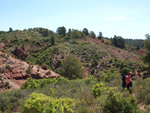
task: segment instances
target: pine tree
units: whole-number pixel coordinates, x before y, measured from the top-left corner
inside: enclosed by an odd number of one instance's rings
[[[99,32],[98,39],[102,39],[102,32]]]
[[[71,39],[72,39],[72,33],[71,29],[69,29],[68,34],[68,38]]]
[[[144,42],[144,46],[146,50],[145,53],[146,54],[144,58],[143,57],[144,63],[148,64],[148,73],[146,73],[143,77],[143,78],[147,78],[150,77],[150,35],[147,34],[146,37],[147,38]]]
[[[146,55],[144,59],[145,63],[149,64],[150,67],[150,36],[148,37],[147,38],[144,42],[144,46],[146,50],[146,53],[145,51]]]
[[[120,36],[118,36],[114,35],[114,38],[112,40],[112,45],[117,46],[115,47],[124,48],[125,46],[125,39],[124,39]]]
[[[82,38],[84,38],[85,40],[86,37],[84,33],[85,32],[82,32],[81,37]]]
[[[58,27],[57,30],[57,32],[59,35],[66,36],[66,29],[63,25],[62,27]]]
[[[92,38],[96,39],[96,35],[95,35],[94,31],[90,31],[90,34]]]
[[[13,30],[10,26],[9,31],[10,32],[14,31]]]
[[[88,35],[89,33],[87,28],[84,28],[83,31],[85,35]]]
[[[55,38],[54,33],[51,38],[51,44],[54,45],[55,45]]]

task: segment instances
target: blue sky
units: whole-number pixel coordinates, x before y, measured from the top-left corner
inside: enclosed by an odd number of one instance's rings
[[[141,39],[145,39],[145,34],[150,32],[150,0],[1,0],[0,5],[0,30],[8,31],[9,27],[12,27],[15,31],[16,29],[20,30],[37,27],[47,28],[51,30],[56,31],[57,27],[64,26],[68,29],[71,28],[81,30],[86,27],[90,31],[94,31],[97,35],[101,31],[105,37],[113,37],[114,35],[121,36],[124,38]]]

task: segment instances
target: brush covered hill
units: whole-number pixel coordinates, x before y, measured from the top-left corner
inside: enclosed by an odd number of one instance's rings
[[[88,37],[92,35],[90,35],[86,36],[83,32],[77,30],[73,30],[65,34],[66,35],[62,34],[56,33],[47,29],[41,28],[33,28],[35,29],[30,29],[21,31],[17,30],[17,31],[1,33],[0,36],[0,41],[1,51],[5,52],[15,57],[25,61],[32,65],[39,65],[41,66],[46,64],[52,70],[56,72],[58,72],[57,71],[61,65],[61,61],[65,58],[70,54],[73,54],[77,56],[83,64],[83,65],[86,69],[88,74],[92,74],[96,76],[100,70],[101,71],[107,70],[113,67],[117,69],[117,70],[121,70],[124,67],[129,66],[129,68],[134,69],[131,71],[137,71],[141,73],[135,73],[138,74],[142,74],[143,70],[143,65],[138,55],[135,54],[131,52],[129,52],[124,49],[122,49],[112,46],[110,41],[106,39],[103,43],[102,40],[92,38]],[[54,38],[54,42],[55,44],[52,43],[52,38]]]
[[[50,30],[42,28],[37,28],[20,31],[20,30],[5,32],[0,32],[0,51],[2,51],[1,56],[1,68],[4,69],[0,74],[4,77],[7,77],[5,81],[9,80],[8,81],[6,87],[7,89],[13,85],[11,78],[19,82],[18,87],[22,86],[19,90],[5,91],[0,94],[0,112],[35,112],[39,113],[44,112],[54,112],[71,113],[75,112],[82,113],[84,112],[89,113],[108,113],[113,111],[114,113],[125,112],[125,111],[130,113],[135,112],[143,113],[144,112],[149,112],[150,96],[149,94],[150,80],[149,78],[144,79],[147,67],[141,60],[139,55],[125,49],[121,49],[113,46],[110,40],[103,38],[98,40],[93,34],[93,32],[89,34],[85,29],[81,31],[73,29],[72,30],[70,28],[67,34],[64,27],[59,27],[56,33]],[[82,64],[82,68],[84,68],[86,73],[83,75],[83,79],[76,79],[70,80],[64,77],[66,76],[61,77],[61,70],[64,60],[66,60],[70,54],[72,54],[77,57]],[[121,73],[125,73],[128,71],[132,71],[134,73],[132,94],[129,94],[127,90],[121,93]],[[18,73],[26,73],[23,77],[7,74],[7,72],[10,72],[9,68],[14,67],[12,71],[16,71],[20,70],[14,64],[17,63],[19,68],[25,67],[24,71]],[[56,75],[60,74],[60,76],[56,78],[51,77],[53,72]],[[38,73],[39,70],[44,71],[40,77]],[[35,73],[31,73],[34,68],[36,71]],[[8,63],[14,59],[14,63]],[[49,75],[46,75],[47,71],[49,71]],[[48,79],[39,79],[43,77]],[[17,82],[13,83],[17,85]]]

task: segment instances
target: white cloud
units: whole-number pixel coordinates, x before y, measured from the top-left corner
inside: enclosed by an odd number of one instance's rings
[[[107,17],[106,20],[110,21],[114,21],[127,20],[135,20],[135,19],[131,17],[119,16],[117,17]]]

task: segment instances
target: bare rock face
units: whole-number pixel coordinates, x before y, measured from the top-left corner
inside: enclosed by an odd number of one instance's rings
[[[0,92],[2,88],[3,89],[4,89],[4,85],[5,87],[7,85],[12,87],[9,88],[13,89],[17,89],[20,88],[21,84],[29,77],[36,78],[34,79],[50,78],[54,78],[58,76],[58,74],[52,71],[47,69],[47,70],[42,69],[40,66],[34,65],[32,66],[25,62],[19,60],[7,55],[2,53],[1,51],[0,54],[0,78],[4,78],[2,80],[4,81],[0,82]],[[8,83],[5,85],[5,84],[5,83],[6,82]],[[8,85],[8,84],[9,81],[9,85]]]
[[[47,78],[54,78],[58,76],[59,75],[50,70],[45,70],[43,69],[38,66],[34,65],[32,69],[31,70],[31,76],[36,79]]]
[[[17,56],[18,58],[23,60],[24,59],[28,56],[29,52],[28,54],[29,46],[27,45],[24,45],[16,47],[13,53],[13,54]]]

